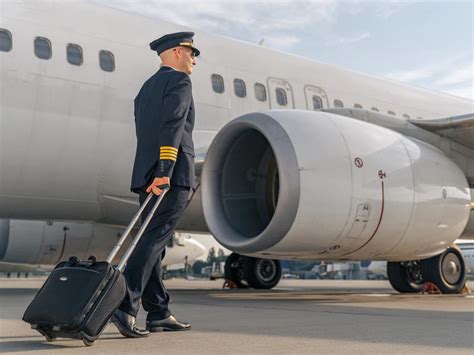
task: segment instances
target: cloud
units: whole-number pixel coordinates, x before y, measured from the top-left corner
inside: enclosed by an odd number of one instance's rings
[[[384,20],[389,18],[396,14],[403,8],[410,5],[410,1],[396,0],[344,0],[339,2],[343,4],[342,5],[341,10],[353,16],[359,16],[364,13],[369,12],[374,13],[376,17],[381,18]]]
[[[369,32],[365,32],[356,36],[350,37],[334,36],[326,41],[326,44],[331,45],[346,45],[351,44],[362,41],[371,37],[371,35]]]
[[[384,1],[375,2],[375,11],[378,17],[380,17],[383,19],[388,19],[401,10],[401,9],[409,4],[409,2],[404,3],[400,1],[388,1],[384,0]]]
[[[149,17],[159,19],[177,24],[250,42],[257,43],[261,38],[265,38],[264,45],[275,49],[290,50],[304,37],[305,33],[311,33],[310,27],[319,23],[330,21],[336,14],[336,10],[340,5],[336,0],[302,1],[281,0],[277,1],[225,1],[160,0],[140,0],[136,1],[128,0],[89,0],[95,3],[117,8]]]
[[[401,71],[391,72],[380,75],[388,79],[409,83],[413,83],[418,81],[424,79],[432,78],[434,73],[432,69],[428,68],[421,68],[417,69]]]
[[[435,81],[434,84],[437,85],[444,86],[462,84],[468,82],[472,82],[474,73],[474,63],[472,63],[458,69],[454,69],[454,70],[446,74],[440,79]]]
[[[204,30],[212,30],[223,26],[223,30],[230,25],[247,26],[253,26],[249,30],[255,31],[268,30],[287,30],[303,28],[308,24],[328,20],[333,14],[338,5],[335,0],[307,1],[292,1],[288,0],[272,1],[223,1],[210,0],[205,1],[179,0],[172,1],[168,0],[140,0],[136,1],[128,0],[90,0],[96,3],[118,8],[143,15],[173,22],[178,20],[200,28]]]
[[[379,76],[389,79],[430,88],[439,91],[473,100],[474,100],[473,90],[474,86],[474,63],[465,64],[462,54],[437,63],[409,70],[392,72],[382,74]]]

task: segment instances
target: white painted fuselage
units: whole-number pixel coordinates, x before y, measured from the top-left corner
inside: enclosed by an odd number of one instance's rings
[[[137,208],[137,196],[129,191],[129,186],[136,142],[133,114],[133,100],[143,82],[158,69],[160,62],[156,54],[148,49],[148,42],[166,33],[184,30],[181,26],[158,21],[112,9],[83,3],[6,2],[1,5],[0,29],[8,30],[12,36],[12,50],[0,53],[1,124],[0,181],[0,218],[8,219],[85,221],[113,225],[126,225]],[[213,138],[223,125],[245,113],[277,109],[313,110],[313,96],[319,96],[323,108],[333,108],[337,99],[347,107],[358,105],[368,110],[375,108],[381,112],[394,112],[393,120],[430,119],[474,112],[472,101],[373,77],[245,43],[196,31],[195,42],[202,54],[198,59],[192,77],[196,114],[194,138],[198,162],[202,161]],[[198,190],[179,225],[180,230],[207,232]],[[461,148],[451,156],[469,176],[474,176],[474,152],[467,148]],[[35,37],[47,38],[51,42],[52,56],[48,60],[36,58],[34,51]],[[66,58],[66,48],[71,43],[82,47],[83,65],[71,65]],[[115,70],[107,73],[98,66],[100,50],[110,51],[114,56]],[[222,76],[225,89],[223,93],[214,92],[211,79],[213,73]],[[234,79],[243,80],[246,88],[246,97],[238,97],[234,91]],[[262,84],[267,92],[265,101],[257,100],[254,89],[256,83]],[[286,105],[279,104],[276,93],[278,89],[286,95]],[[374,153],[380,147],[372,146]]]

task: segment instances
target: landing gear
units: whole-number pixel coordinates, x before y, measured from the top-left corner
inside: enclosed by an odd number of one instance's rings
[[[250,287],[257,289],[270,289],[277,285],[278,282],[280,281],[282,272],[280,262],[277,260],[254,258],[252,257],[248,257],[244,265],[244,275],[245,279]]]
[[[227,257],[224,268],[224,274],[225,278],[233,282],[237,288],[247,288],[248,286],[242,282],[244,278],[243,273],[243,264],[245,261],[246,257],[240,255],[236,253],[232,253]]]
[[[280,280],[282,272],[280,262],[276,260],[256,258],[244,256],[234,253],[233,253],[226,259],[225,270],[225,275],[226,279],[230,280],[236,284],[238,288],[242,288],[251,287],[257,289],[272,289]]]
[[[409,262],[387,262],[387,273],[389,281],[393,288],[399,292],[404,293],[418,293],[422,291],[424,282],[419,263],[416,261]]]
[[[465,263],[462,254],[458,248],[454,247],[450,247],[440,254],[436,256],[424,260],[404,262],[387,262],[387,273],[389,281],[393,288],[398,291],[404,293],[417,293],[423,291],[425,282],[433,283],[443,294],[448,294],[461,293],[465,285],[466,277]]]
[[[425,281],[434,283],[440,290],[443,294],[452,294],[461,292],[465,285],[466,277],[465,265],[462,253],[456,247],[450,247],[441,254],[420,262],[422,271]]]

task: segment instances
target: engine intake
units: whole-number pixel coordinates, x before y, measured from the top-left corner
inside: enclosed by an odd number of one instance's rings
[[[251,253],[269,248],[284,238],[292,225],[297,212],[300,189],[299,183],[297,158],[290,139],[281,125],[264,114],[256,113],[243,116],[231,122],[225,127],[225,131],[217,135],[207,153],[202,178],[204,210],[213,211],[205,215],[207,223],[214,235],[219,236],[219,241],[229,248],[244,253]]]

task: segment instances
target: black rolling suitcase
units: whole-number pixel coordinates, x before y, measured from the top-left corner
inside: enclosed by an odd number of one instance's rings
[[[23,315],[23,320],[31,325],[31,327],[45,336],[47,341],[52,341],[57,337],[82,339],[85,345],[90,346],[98,338],[110,319],[116,308],[121,304],[126,292],[126,282],[122,273],[128,259],[133,251],[156,210],[164,197],[166,191],[165,189],[158,199],[129,247],[116,268],[110,264],[121,247],[146,206],[153,197],[151,192],[108,257],[106,261],[98,261],[92,256],[86,261],[79,261],[74,256],[67,261],[59,263],[52,272]]]

